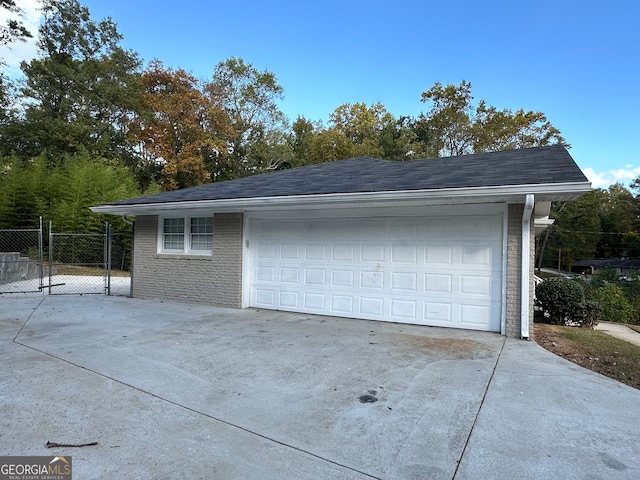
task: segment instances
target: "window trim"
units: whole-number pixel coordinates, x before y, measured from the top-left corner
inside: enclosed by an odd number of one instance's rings
[[[169,215],[158,215],[157,240],[157,254],[166,255],[176,255],[211,256],[213,247],[213,231],[214,227],[213,214],[207,215],[197,214]],[[192,240],[191,223],[192,218],[211,218],[211,227],[212,250],[193,250],[191,247]],[[183,220],[184,230],[184,244],[183,249],[164,249],[164,239],[165,235],[164,228],[164,221],[167,219],[179,219]],[[197,233],[193,235],[204,235],[201,233]]]

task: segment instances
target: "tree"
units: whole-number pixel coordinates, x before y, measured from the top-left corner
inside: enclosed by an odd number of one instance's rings
[[[601,236],[601,210],[606,193],[598,188],[588,192],[577,200],[571,202],[553,203],[550,216],[556,220],[551,229],[547,250],[547,259],[544,263],[549,266],[556,266],[558,256],[561,261],[560,268],[568,270],[574,261],[578,260],[595,258],[597,251],[597,246]]]
[[[640,205],[631,192],[618,183],[610,186],[603,198],[600,213],[600,228],[602,235],[597,246],[597,256],[601,258],[612,258],[635,257],[640,256],[640,241],[638,237],[640,230]]]
[[[277,133],[287,130],[287,121],[285,116],[277,106],[277,101],[282,99],[284,90],[279,84],[274,74],[266,70],[260,71],[243,60],[233,57],[217,64],[211,81],[205,88],[211,96],[220,100],[230,119],[233,131],[229,139],[230,156],[238,176],[276,168],[279,166],[278,158],[266,152],[285,148],[287,142]]]
[[[473,153],[542,146],[558,143],[568,146],[558,129],[553,126],[542,112],[518,110],[515,113],[508,109],[499,110],[482,100],[474,107],[470,83],[463,80],[458,86],[450,84],[445,86],[437,82],[427,91],[422,93],[421,102],[431,104],[430,110],[425,114],[421,114],[418,121],[419,128],[430,142],[430,146],[436,150],[440,156],[454,156]]]
[[[160,61],[152,61],[142,77],[144,91],[143,102],[145,110],[143,114],[135,118],[131,127],[130,138],[137,143],[141,169],[147,169],[157,166],[161,168],[161,181],[164,191],[204,184],[225,175],[228,156],[226,139],[231,133],[229,119],[219,100],[203,92],[197,79],[181,69],[175,70],[165,68]]]
[[[427,149],[413,129],[413,121],[408,116],[397,119],[379,102],[369,106],[364,103],[347,103],[337,107],[330,115],[329,125],[326,129],[321,122],[314,123],[299,116],[293,126],[294,137],[293,142],[294,155],[298,164],[317,163],[342,159],[351,157],[364,156],[394,160],[403,160],[423,157]]]
[[[49,167],[46,157],[42,155],[27,163],[17,160],[5,159],[3,173],[0,177],[0,228],[36,228],[39,215],[53,221],[59,231],[82,233],[102,232],[105,218],[101,215],[92,213],[88,207],[133,197],[140,194],[128,169],[106,159],[91,157],[87,153],[68,155],[60,166],[52,171]],[[152,189],[146,193],[155,193],[156,189]]]
[[[0,26],[0,45],[5,45],[17,41],[24,41],[32,36],[31,32],[25,27],[23,21],[13,18],[6,20],[6,24]],[[16,4],[15,0],[0,0],[0,8],[4,9],[16,15],[19,15],[23,13],[22,9]]]
[[[2,133],[4,153],[14,153],[25,160],[46,152],[51,163],[55,163],[67,153],[86,151],[93,155],[125,158],[127,154],[126,129],[132,114],[138,107],[141,94],[138,71],[140,62],[136,54],[121,48],[119,44],[122,38],[113,21],[109,18],[96,22],[92,20],[88,9],[74,0],[45,0],[42,7],[44,21],[40,28],[38,46],[40,57],[20,66],[27,80],[21,92],[24,104],[24,116],[11,120]]]
[[[436,145],[438,153],[442,156],[456,156],[471,152],[473,143],[472,124],[473,109],[471,102],[473,98],[471,94],[471,84],[463,80],[459,86],[448,85],[444,88],[441,83],[437,82],[427,91],[422,93],[421,99],[423,103],[431,102],[431,109],[426,115],[420,114],[420,120],[424,125],[424,129],[432,134],[432,138],[437,138]]]
[[[483,152],[536,147],[549,145],[557,143],[569,146],[561,135],[559,130],[550,124],[543,112],[526,111],[519,109],[514,113],[510,109],[498,110],[494,107],[486,105],[485,101],[480,101],[476,109],[473,127],[473,152]]]

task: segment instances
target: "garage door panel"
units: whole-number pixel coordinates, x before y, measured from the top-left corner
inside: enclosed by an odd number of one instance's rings
[[[300,281],[300,269],[296,267],[282,267],[280,270],[280,281],[283,283],[289,283],[297,285]]]
[[[274,244],[261,242],[258,246],[258,255],[259,259],[276,259],[276,247]]]
[[[293,221],[254,220],[252,224],[250,259],[250,302],[252,306],[277,309],[430,325],[490,330],[499,330],[501,314],[502,268],[502,246],[501,215],[476,218],[466,217],[404,218]]]
[[[336,314],[347,315],[351,315],[355,314],[354,307],[355,300],[353,296],[345,295],[331,295],[331,312]]]
[[[276,270],[274,266],[262,266],[256,268],[256,277],[258,281],[263,282],[274,282],[275,278]]]
[[[279,307],[286,309],[295,309],[299,307],[299,295],[297,291],[280,291],[279,300]]]
[[[432,274],[428,273],[424,275],[424,291],[428,293],[443,294],[443,293],[452,294],[452,274]]]
[[[492,247],[470,246],[463,246],[461,249],[461,256],[460,261],[462,266],[491,266],[492,264]]]
[[[414,272],[391,272],[391,291],[408,292],[418,292],[418,274]]]
[[[385,261],[385,245],[369,245],[363,244],[360,249],[361,254],[359,259],[363,262],[376,262],[381,263]]]
[[[326,295],[322,293],[304,293],[304,309],[311,312],[325,312],[325,303]]]
[[[272,289],[257,288],[255,292],[255,306],[259,306],[271,308],[276,308],[275,297],[275,291]]]
[[[280,258],[283,259],[300,260],[300,253],[301,247],[297,244],[282,244],[280,254]]]
[[[490,300],[491,297],[491,288],[492,284],[490,276],[470,275],[460,275],[460,295],[471,295],[480,296]]]
[[[394,263],[412,264],[412,265],[416,264],[418,256],[417,255],[418,250],[417,246],[413,245],[392,245],[391,250],[391,262]]]
[[[332,252],[332,260],[339,262],[352,262],[354,259],[354,246],[345,244],[339,244],[337,245],[333,245]]]
[[[434,301],[423,302],[423,318],[422,316],[423,323],[438,326],[453,326],[452,313],[452,307],[451,303],[446,303]]]
[[[327,259],[326,246],[322,244],[308,244],[305,248],[305,260],[319,260],[323,261]]]
[[[306,268],[305,271],[305,279],[304,281],[305,285],[310,286],[322,287],[322,286],[326,285],[326,269]]]
[[[417,317],[417,300],[399,299],[393,299],[393,297],[390,301],[390,312],[391,320],[396,321],[415,321]]]
[[[331,271],[331,286],[335,288],[344,287],[348,287],[352,288],[355,287],[354,280],[354,270],[349,270],[335,269]]]
[[[384,315],[384,301],[381,297],[377,297],[359,296],[359,311],[360,315],[364,318],[378,319],[382,319]]]
[[[374,271],[362,270],[360,272],[360,287],[364,289],[371,289],[384,290],[384,274],[378,270]]]
[[[425,247],[425,264],[432,264],[439,265],[437,264],[453,265],[453,247],[448,245],[434,245]]]
[[[473,304],[461,304],[459,307],[459,324],[462,328],[479,329],[483,329],[490,324],[491,318],[491,307]]]

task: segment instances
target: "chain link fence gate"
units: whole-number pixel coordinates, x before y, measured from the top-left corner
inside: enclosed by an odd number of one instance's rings
[[[105,224],[105,234],[89,234],[59,233],[53,232],[53,227],[50,221],[49,228],[49,267],[48,290],[49,295],[82,294],[131,295],[131,277],[129,272],[131,264],[131,234],[113,234],[111,225]]]
[[[42,218],[39,219],[39,229],[0,229],[0,294],[13,293],[41,292],[44,287],[43,280],[46,268],[44,263],[43,246],[43,233]]]

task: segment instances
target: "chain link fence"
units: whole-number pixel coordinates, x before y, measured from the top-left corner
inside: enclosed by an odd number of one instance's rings
[[[129,296],[131,291],[130,265],[131,239],[130,234],[113,234],[110,225],[105,225],[105,234],[78,234],[54,232],[50,223],[49,244],[49,259],[50,271],[48,289],[50,295],[73,294],[100,294]]]
[[[131,296],[132,237],[131,233],[113,233],[111,225],[105,223],[105,234],[58,233],[53,231],[53,224],[49,222],[48,244],[43,244],[43,226],[40,218],[40,229],[0,229],[0,294],[11,293],[45,292],[52,295],[71,294],[98,294]]]
[[[42,229],[42,220],[39,229],[22,229],[8,230],[0,229],[0,293],[22,293],[43,291],[43,280],[46,269],[43,256]]]

